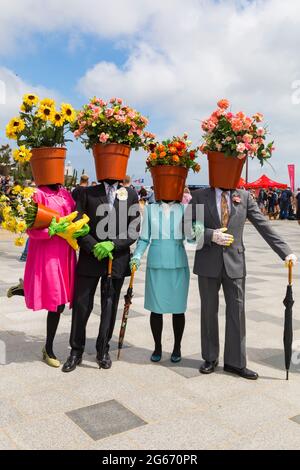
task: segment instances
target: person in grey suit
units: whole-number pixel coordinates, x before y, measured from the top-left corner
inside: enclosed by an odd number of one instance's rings
[[[245,259],[245,249],[243,241],[243,232],[246,219],[250,221],[273,250],[286,262],[290,260],[295,264],[297,259],[290,248],[278,234],[274,231],[269,223],[261,213],[256,203],[247,191],[208,188],[194,191],[192,201],[193,222],[196,222],[196,205],[204,205],[204,241],[203,246],[197,249],[195,258],[194,271],[198,278],[201,301],[201,335],[203,363],[200,368],[200,372],[204,374],[213,373],[218,364],[219,354],[219,330],[218,325],[219,291],[222,285],[226,304],[226,330],[225,337],[224,370],[248,379],[254,380],[258,378],[258,374],[246,368],[245,289],[246,270]]]

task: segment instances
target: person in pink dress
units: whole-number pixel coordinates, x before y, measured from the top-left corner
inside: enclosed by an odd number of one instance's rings
[[[24,277],[24,291],[26,307],[35,311],[40,310],[47,310],[47,333],[46,342],[43,352],[43,358],[48,365],[59,368],[60,364],[53,351],[53,344],[61,315],[64,310],[66,304],[72,304],[76,263],[76,253],[67,242],[67,241],[57,235],[50,236],[48,229],[28,229],[29,241],[29,245]],[[36,202],[44,205],[58,212],[61,217],[67,216],[75,210],[75,202],[70,194],[66,189],[59,185],[39,186],[36,193]]]
[[[53,343],[61,316],[66,304],[72,304],[76,263],[76,253],[66,240],[59,236],[59,231],[46,229],[29,229],[27,232],[29,236],[29,244],[23,286],[10,295],[24,295],[27,308],[34,311],[47,310],[47,334],[45,346],[43,350],[43,360],[52,367],[59,367],[60,363],[53,351]],[[63,218],[75,211],[75,202],[69,192],[60,184],[45,186],[39,186],[35,195],[35,201],[58,212]]]

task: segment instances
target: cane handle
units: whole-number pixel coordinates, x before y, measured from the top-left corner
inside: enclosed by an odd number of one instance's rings
[[[109,259],[108,264],[108,276],[111,276],[112,274],[112,265],[113,261],[110,257]]]
[[[292,285],[292,274],[293,266],[293,262],[290,260],[288,264],[288,279],[289,285]]]
[[[131,271],[131,276],[129,286],[129,288],[132,288],[133,286],[134,278],[136,271],[136,267],[137,266],[133,265],[132,272]]]

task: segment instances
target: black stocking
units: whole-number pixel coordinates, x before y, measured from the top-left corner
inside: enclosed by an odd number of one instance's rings
[[[174,339],[174,345],[173,354],[180,356],[181,354],[181,342],[184,330],[185,324],[185,314],[183,313],[181,314],[173,314],[173,318],[172,319],[173,323]]]
[[[163,322],[163,318],[162,314],[158,314],[151,312],[150,321],[151,330],[152,332],[155,344],[155,349],[154,354],[157,355],[161,355],[162,351],[162,346],[161,342],[162,336]]]
[[[61,314],[64,310],[64,305],[60,306],[59,306],[57,311],[53,312],[49,311],[48,313],[47,320],[47,331],[46,346],[45,346],[48,356],[54,359],[56,359],[56,357],[53,351],[53,344],[57,329],[60,319]]]

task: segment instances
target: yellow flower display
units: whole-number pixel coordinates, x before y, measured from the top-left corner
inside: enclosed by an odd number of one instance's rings
[[[26,215],[26,207],[24,205],[20,204],[16,206],[18,207],[16,208],[20,216],[22,216]]]
[[[30,150],[43,147],[64,147],[67,141],[67,133],[73,130],[71,128],[76,118],[77,114],[71,104],[66,103],[62,103],[60,107],[56,106],[54,99],[47,97],[40,100],[36,94],[32,93],[28,93],[23,96],[23,100],[20,107],[19,116],[12,118],[6,126],[6,134],[7,138],[16,140],[20,150],[15,150],[14,155],[15,161],[19,163],[28,163],[31,157]]]
[[[46,106],[52,108],[56,107],[55,106],[55,101],[53,99],[49,98],[45,98],[41,100],[40,101],[40,106]]]
[[[6,127],[6,137],[9,139],[17,140],[15,139],[17,139],[17,135],[13,129],[8,125]]]
[[[25,94],[23,97],[23,104],[27,105],[28,106],[32,107],[38,104],[39,100],[38,96],[34,94],[30,93],[32,94]]]
[[[24,198],[28,199],[32,197],[35,192],[35,188],[30,187],[26,187],[22,190],[21,194]]]
[[[5,221],[9,216],[9,215],[11,212],[11,207],[7,206],[2,210],[2,214]]]
[[[25,163],[30,161],[32,154],[30,150],[25,147],[25,145],[21,145],[19,149],[15,149],[13,152],[13,156],[14,160],[21,163]]]
[[[74,122],[76,118],[76,112],[72,106],[70,104],[66,103],[62,103],[61,108],[61,112],[65,120],[71,123],[72,122]]]
[[[22,186],[18,185],[14,186],[12,189],[12,193],[15,195],[17,195],[21,193],[23,189]]]
[[[9,138],[16,138],[18,134],[24,130],[25,128],[25,122],[22,118],[16,117],[12,119],[11,119],[7,125],[6,128],[6,136]]]
[[[38,110],[37,113],[37,117],[38,117],[44,121],[52,121],[54,113],[54,109],[52,107],[41,105]]]
[[[2,223],[2,228],[11,232],[15,232],[16,226],[16,220],[12,217],[6,217]]]
[[[23,220],[18,220],[20,221],[16,221],[16,232],[21,233],[26,231],[27,227],[26,222]]]
[[[20,247],[24,246],[25,242],[25,239],[22,237],[18,237],[17,239],[16,237],[15,244],[17,246],[22,246]]]
[[[59,127],[63,126],[65,121],[64,118],[61,113],[57,112],[56,111],[53,115],[52,119],[52,123],[57,127]]]

